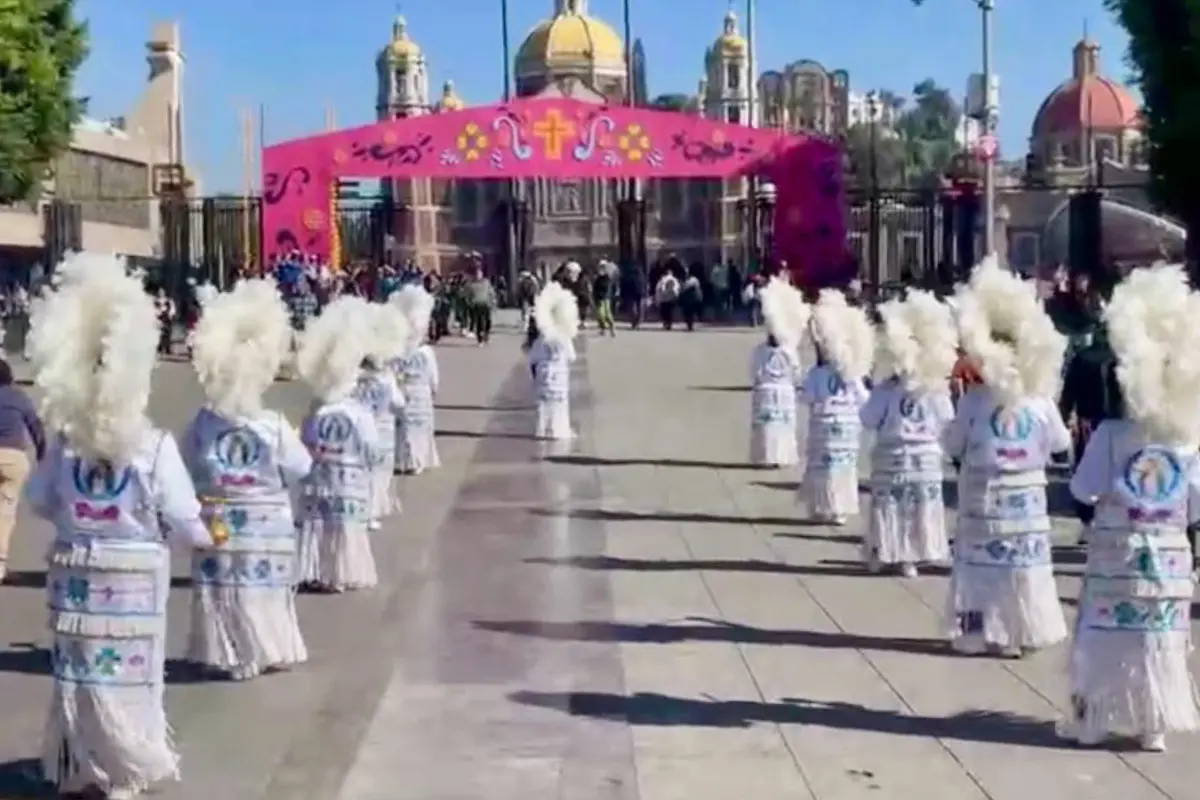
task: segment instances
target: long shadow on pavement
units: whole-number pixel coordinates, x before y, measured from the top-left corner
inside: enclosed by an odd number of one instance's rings
[[[686,388],[691,391],[716,392],[739,393],[746,393],[750,391],[752,387],[748,386],[734,385],[693,385]]]
[[[860,562],[823,560],[819,566],[792,564],[754,559],[748,560],[713,559],[640,559],[602,556],[564,558],[527,558],[524,563],[571,567],[589,570],[636,571],[649,572],[716,571],[854,577],[867,575],[865,568]]]
[[[20,570],[7,573],[3,585],[19,588],[45,589],[46,583],[46,570]],[[193,587],[190,577],[180,577],[176,576],[171,578],[171,589],[184,589]]]
[[[775,468],[758,466],[744,462],[724,462],[667,458],[657,459],[635,458],[611,458],[586,455],[549,456],[546,460],[551,463],[575,466],[597,467],[616,466],[648,466],[670,468],[685,468],[727,470],[748,470],[761,471]]]
[[[606,522],[654,522],[770,526],[816,526],[813,522],[799,519],[783,517],[740,517],[715,514],[663,512],[648,513],[595,509],[579,509],[567,511],[558,511],[551,509],[535,509],[531,512],[537,515],[561,518],[565,516],[570,518]]]
[[[743,728],[759,723],[814,726],[835,729],[868,731],[897,735],[1063,749],[1068,746],[1057,736],[1053,722],[1001,712],[971,711],[944,717],[922,716],[869,708],[851,703],[828,703],[788,697],[779,702],[701,700],[651,693],[627,695],[600,693],[519,691],[510,694],[509,699],[518,704],[556,710],[568,715],[618,721],[637,726],[681,726]]]
[[[944,640],[894,637],[873,637],[841,632],[768,629],[719,621],[681,624],[643,624],[594,621],[555,622],[547,621],[491,621],[481,620],[474,623],[475,628],[490,632],[560,641],[581,641],[662,644],[685,642],[710,642],[809,647],[827,649],[898,652],[924,655],[939,655],[958,658]]]

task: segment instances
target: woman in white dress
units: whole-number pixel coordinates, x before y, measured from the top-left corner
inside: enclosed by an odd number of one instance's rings
[[[957,321],[962,350],[982,380],[963,396],[945,436],[945,453],[959,465],[959,491],[947,625],[955,649],[968,653],[994,652],[1014,657],[1058,643],[1068,635],[1053,574],[1050,521],[1046,494],[1046,468],[1053,455],[1070,450],[1071,439],[1055,402],[1065,345],[1036,296],[1033,282],[1026,283],[989,257],[976,268],[969,283],[957,292]]]
[[[570,371],[577,354],[573,341],[580,327],[579,309],[575,295],[555,281],[550,281],[535,299],[532,325],[527,350],[527,357],[533,378],[536,401],[536,416],[534,436],[539,439],[565,441],[573,438],[570,413]]]
[[[401,504],[393,489],[393,480],[396,463],[395,436],[398,415],[403,411],[405,400],[395,373],[388,365],[407,351],[411,333],[407,318],[394,303],[369,305],[372,316],[371,350],[364,362],[354,396],[371,411],[380,439],[382,461],[374,468],[372,476],[372,507],[371,530],[381,530],[383,518],[400,512]]]
[[[957,334],[951,309],[927,291],[910,290],[904,300],[892,300],[880,306],[879,345],[876,374],[885,379],[874,388],[859,416],[865,429],[875,435],[871,456],[870,508],[867,532],[863,540],[863,557],[872,573],[895,565],[905,577],[916,577],[918,564],[946,562],[950,557],[943,498],[944,456],[941,444],[942,434],[954,415],[949,393],[949,377],[957,358]]]
[[[784,279],[775,276],[761,292],[762,311],[768,336],[753,351],[751,362],[752,396],[750,447],[750,462],[758,466],[780,467],[795,466],[799,461],[797,430],[797,397],[796,388],[800,381],[799,346],[807,328],[811,311],[799,291]]]
[[[47,578],[53,687],[42,755],[43,775],[62,794],[97,791],[109,798],[129,799],[159,783],[178,778],[179,758],[172,744],[163,701],[170,560],[166,539],[191,547],[218,545],[225,534],[205,528],[193,487],[172,434],[154,427],[146,414],[159,334],[153,300],[115,257],[75,253],[57,268],[58,286],[33,305],[29,343],[34,378],[48,431],[58,434],[26,485],[26,500],[34,513],[54,524]]]
[[[1069,738],[1091,746],[1112,735],[1137,736],[1145,750],[1165,751],[1167,733],[1200,731],[1200,710],[1188,663],[1191,648],[1190,611],[1194,592],[1193,555],[1187,529],[1200,526],[1200,460],[1196,445],[1200,438],[1200,295],[1190,289],[1183,267],[1166,265],[1136,270],[1116,289],[1104,316],[1115,361],[1090,390],[1110,399],[1110,418],[1100,423],[1091,436],[1071,484],[1072,494],[1091,511],[1086,564],[1072,649],[1070,680],[1074,718],[1064,732]]]
[[[436,443],[435,402],[440,380],[438,363],[434,350],[426,341],[435,299],[420,285],[408,284],[390,296],[388,302],[395,304],[407,318],[411,332],[405,352],[389,364],[397,378],[406,403],[397,416],[395,455],[397,468],[405,474],[418,475],[428,469],[439,467],[441,463]]]
[[[210,527],[221,526],[230,536],[221,547],[196,549],[192,561],[192,599],[188,659],[246,681],[271,668],[282,668],[307,661],[307,652],[297,619],[294,598],[297,541],[291,494],[309,473],[313,461],[294,428],[282,413],[263,408],[262,399],[287,355],[292,338],[288,311],[272,281],[243,279],[232,291],[207,298],[193,335],[193,363],[207,400],[182,437],[181,449]]]
[[[809,407],[805,468],[797,498],[812,520],[841,526],[859,511],[858,486],[858,459],[862,429],[859,414],[868,397],[866,380],[871,370],[875,346],[875,332],[864,311],[849,304],[841,292],[827,288],[820,293],[809,328],[818,363],[807,372],[797,397]]]
[[[333,592],[370,588],[379,581],[369,536],[373,471],[381,461],[383,449],[372,413],[354,395],[362,364],[371,347],[372,330],[369,305],[359,297],[343,296],[331,303],[305,330],[296,360],[297,371],[316,396],[316,404],[301,426],[301,438],[315,461],[303,486],[301,499],[299,560],[302,585]]]

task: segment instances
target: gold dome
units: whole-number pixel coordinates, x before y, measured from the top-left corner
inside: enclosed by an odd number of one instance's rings
[[[746,54],[748,45],[746,38],[739,33],[737,14],[731,10],[725,16],[723,33],[714,44],[714,50],[721,55],[732,56],[741,56]]]
[[[620,37],[607,23],[568,7],[549,20],[543,21],[533,28],[519,47],[516,58],[517,75],[543,74],[582,69],[618,75],[625,74],[625,59],[624,46]]]
[[[395,61],[418,61],[422,56],[421,48],[408,36],[406,19],[399,15],[394,22],[391,40],[385,52],[389,58]]]
[[[453,81],[447,80],[443,86],[443,93],[437,105],[438,110],[443,111],[453,111],[462,110],[465,106],[462,100],[457,93]]]

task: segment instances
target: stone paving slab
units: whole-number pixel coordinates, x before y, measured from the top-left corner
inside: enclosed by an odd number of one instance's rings
[[[748,357],[758,334],[734,331],[664,333],[650,329],[605,340],[586,334],[575,374],[577,441],[566,450],[530,441],[531,402],[517,335],[502,332],[488,349],[453,340],[440,350],[445,387],[438,404],[444,469],[401,483],[406,509],[376,540],[382,582],[377,591],[344,597],[301,597],[300,611],[314,658],[301,669],[244,684],[195,683],[179,668],[167,695],[184,759],[185,781],[158,794],[166,800],[374,800],[509,800],[706,800],[808,798],[825,800],[1085,798],[1089,800],[1198,797],[1200,766],[1189,755],[1195,740],[1182,736],[1165,755],[1070,749],[1052,735],[1066,702],[1063,647],[1019,662],[955,657],[943,643],[944,570],[912,580],[867,576],[858,563],[858,526],[839,529],[801,524],[793,507],[794,473],[747,469]],[[48,684],[35,647],[44,642],[37,556],[47,532],[23,519],[17,558],[26,585],[1,588],[0,650],[0,798],[30,796],[20,778],[37,749]],[[199,402],[185,368],[165,367],[155,397],[156,416],[180,428]],[[1077,594],[1080,565],[1071,520],[1056,519],[1061,592],[1068,605]],[[172,652],[179,654],[186,623],[187,586],[180,584],[171,597]],[[297,415],[308,401],[296,386],[280,385],[273,401]]]

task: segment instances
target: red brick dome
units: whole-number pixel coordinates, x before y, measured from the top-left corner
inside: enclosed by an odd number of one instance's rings
[[[1099,48],[1095,43],[1085,40],[1078,43],[1074,50],[1074,75],[1054,90],[1041,105],[1034,119],[1032,133],[1034,138],[1050,135],[1078,133],[1089,128],[1104,130],[1122,130],[1137,127],[1140,119],[1139,104],[1125,87],[1098,74],[1098,58]]]

